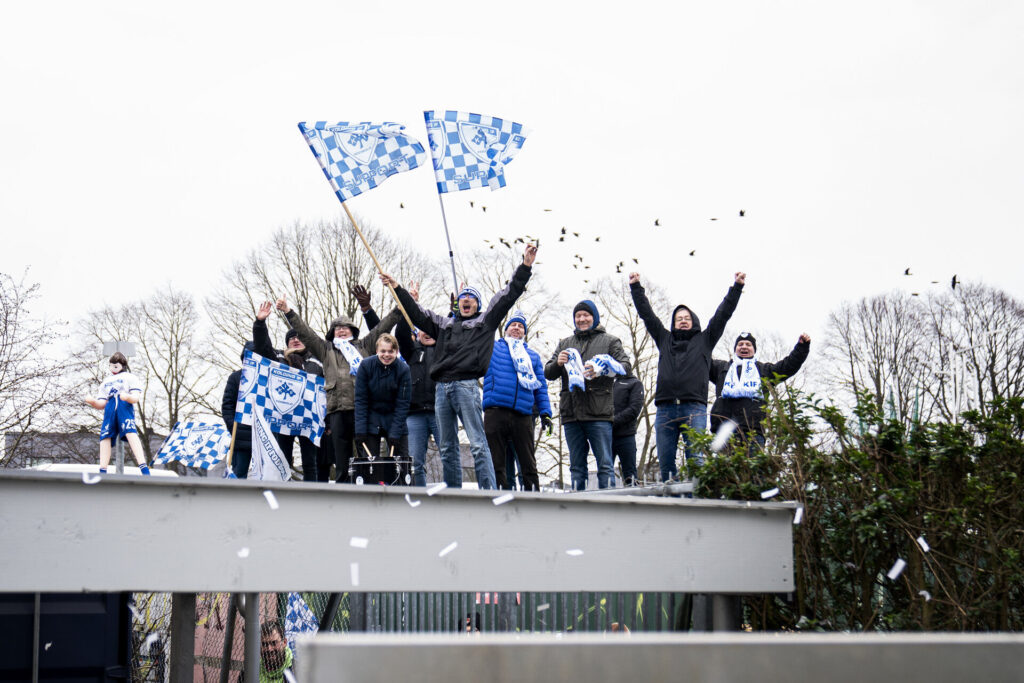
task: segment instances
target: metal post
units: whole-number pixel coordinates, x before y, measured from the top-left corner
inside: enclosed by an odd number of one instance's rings
[[[712,631],[740,631],[742,603],[740,596],[716,594],[711,596],[712,626]]]
[[[245,628],[244,649],[244,677],[246,681],[258,681],[260,664],[260,632],[259,593],[246,593],[244,609]]]
[[[41,615],[41,594],[37,592],[34,596],[33,638],[32,671],[32,683],[38,683],[39,679],[39,661],[40,639]]]
[[[224,642],[222,649],[222,662],[219,683],[228,683],[231,667],[235,628],[238,606],[238,593],[231,593],[228,603],[228,612],[225,631]]]
[[[319,623],[318,631],[322,632],[332,630],[332,625],[336,617],[340,605],[342,593],[335,592],[330,594],[329,599]]]
[[[173,683],[187,683],[193,680],[195,660],[194,651],[196,612],[196,593],[172,593],[171,630],[170,679]]]
[[[366,631],[368,622],[367,613],[367,594],[364,592],[351,592],[349,595],[350,631]]]

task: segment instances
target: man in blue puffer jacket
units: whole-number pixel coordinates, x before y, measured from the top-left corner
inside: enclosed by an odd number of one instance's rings
[[[524,490],[539,490],[539,481],[535,457],[535,444],[533,436],[533,412],[536,404],[544,428],[551,429],[551,411],[543,365],[539,355],[526,345],[527,325],[525,315],[517,310],[505,325],[505,337],[495,341],[488,369],[483,381],[484,429],[492,459],[498,488],[511,489],[506,474],[506,444],[512,442],[522,475]]]

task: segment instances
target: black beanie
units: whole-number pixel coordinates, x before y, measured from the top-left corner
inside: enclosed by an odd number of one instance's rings
[[[296,338],[298,335],[297,329],[291,328],[285,333],[285,346],[289,343],[292,338]]]
[[[751,333],[747,332],[742,332],[736,339],[734,343],[734,352],[737,344],[741,341],[747,341],[753,345],[755,353],[757,349],[757,344],[756,339]]]

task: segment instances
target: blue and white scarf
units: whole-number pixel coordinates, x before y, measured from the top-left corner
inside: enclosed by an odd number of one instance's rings
[[[584,367],[581,356],[578,350],[574,348],[568,348],[564,350],[568,353],[568,361],[564,366],[568,376],[570,392],[576,389],[585,391]]]
[[[722,391],[723,396],[729,398],[752,398],[757,399],[761,398],[761,377],[756,365],[756,357],[745,359],[734,357],[732,363],[728,369]],[[738,367],[740,371],[737,378]]]
[[[339,350],[345,358],[350,367],[350,375],[356,375],[358,370],[359,365],[363,358],[361,354],[350,341],[336,338],[333,341],[335,348]]]
[[[542,384],[535,374],[532,366],[532,362],[524,342],[522,339],[506,337],[504,339],[508,347],[511,358],[516,370],[519,385],[525,389],[532,391],[540,388]]]
[[[626,374],[624,367],[615,359],[608,354],[598,354],[585,363],[593,372],[595,376],[624,375]]]

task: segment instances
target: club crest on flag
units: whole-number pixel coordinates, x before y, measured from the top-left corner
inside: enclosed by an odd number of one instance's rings
[[[271,368],[269,375],[269,395],[274,406],[280,413],[291,413],[301,400],[304,387],[303,381],[292,373],[285,372],[277,368]]]
[[[239,394],[246,394],[251,393],[256,383],[258,375],[256,360],[247,354],[243,361],[239,387]]]
[[[429,139],[438,192],[443,193],[487,186],[493,190],[505,186],[504,166],[510,162],[522,147],[529,132],[525,127],[518,123],[495,117],[456,111],[424,111],[424,117]]]
[[[178,422],[163,443],[158,454],[154,457],[153,464],[166,464],[170,462],[178,461],[187,466],[203,469],[208,469],[223,460],[229,448],[231,435],[224,425],[220,423],[213,424],[200,422]]]
[[[352,126],[333,126],[326,129],[334,134],[334,138],[338,146],[347,154],[363,164],[369,163],[375,153],[377,145],[381,140],[375,135],[371,135],[367,132],[369,128],[369,124],[361,124]]]

